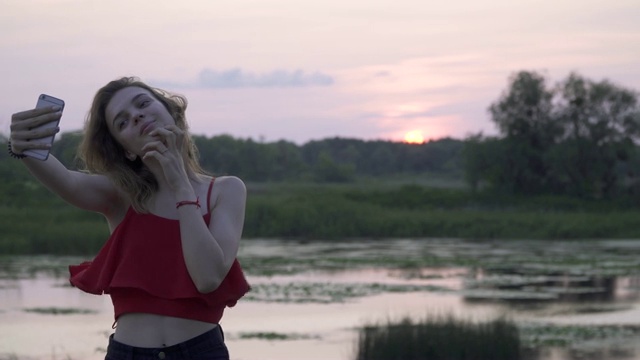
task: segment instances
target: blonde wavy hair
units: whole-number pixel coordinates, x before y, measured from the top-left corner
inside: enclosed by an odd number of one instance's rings
[[[152,87],[143,82],[138,77],[122,77],[109,83],[97,91],[84,125],[84,135],[79,147],[78,156],[87,172],[107,176],[130,197],[131,204],[137,212],[148,212],[147,201],[158,188],[158,182],[154,175],[138,157],[134,162],[127,158],[124,149],[114,138],[109,131],[106,121],[106,107],[116,92],[126,87],[137,87],[147,90],[159,101],[163,104],[175,121],[177,127],[184,131],[184,135],[182,152],[185,159],[185,166],[189,175],[206,174],[199,163],[197,149],[189,134],[185,114],[188,102],[184,96],[171,93],[161,89]]]

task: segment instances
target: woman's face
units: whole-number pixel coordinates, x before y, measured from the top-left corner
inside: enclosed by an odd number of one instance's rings
[[[127,157],[131,160],[135,160],[135,157],[143,155],[141,150],[144,145],[155,138],[148,134],[155,128],[162,127],[166,125],[175,124],[175,121],[162,102],[161,102],[149,91],[140,87],[130,86],[117,91],[107,105],[105,109],[105,119],[110,133],[127,152]]]

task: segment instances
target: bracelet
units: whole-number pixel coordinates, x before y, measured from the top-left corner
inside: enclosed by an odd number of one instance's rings
[[[188,205],[194,205],[198,208],[200,208],[199,198],[197,197],[195,201],[188,200],[176,202],[176,208],[180,208],[181,206]]]
[[[17,159],[23,159],[27,157],[27,155],[23,154],[19,154],[12,151],[11,142],[9,139],[8,144],[8,152],[11,157]]]

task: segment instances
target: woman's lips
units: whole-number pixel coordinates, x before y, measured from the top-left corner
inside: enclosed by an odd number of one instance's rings
[[[155,122],[152,120],[143,124],[143,125],[141,128],[140,135],[147,133],[152,130],[152,126],[151,125]]]

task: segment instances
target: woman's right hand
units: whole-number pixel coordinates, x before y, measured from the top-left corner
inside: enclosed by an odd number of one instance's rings
[[[51,145],[46,143],[33,141],[32,140],[48,137],[53,135],[59,132],[59,127],[39,128],[42,125],[59,120],[62,114],[60,106],[50,107],[35,109],[16,113],[12,115],[10,130],[11,151],[17,154],[22,154],[25,150],[40,149],[46,150],[50,149]]]

